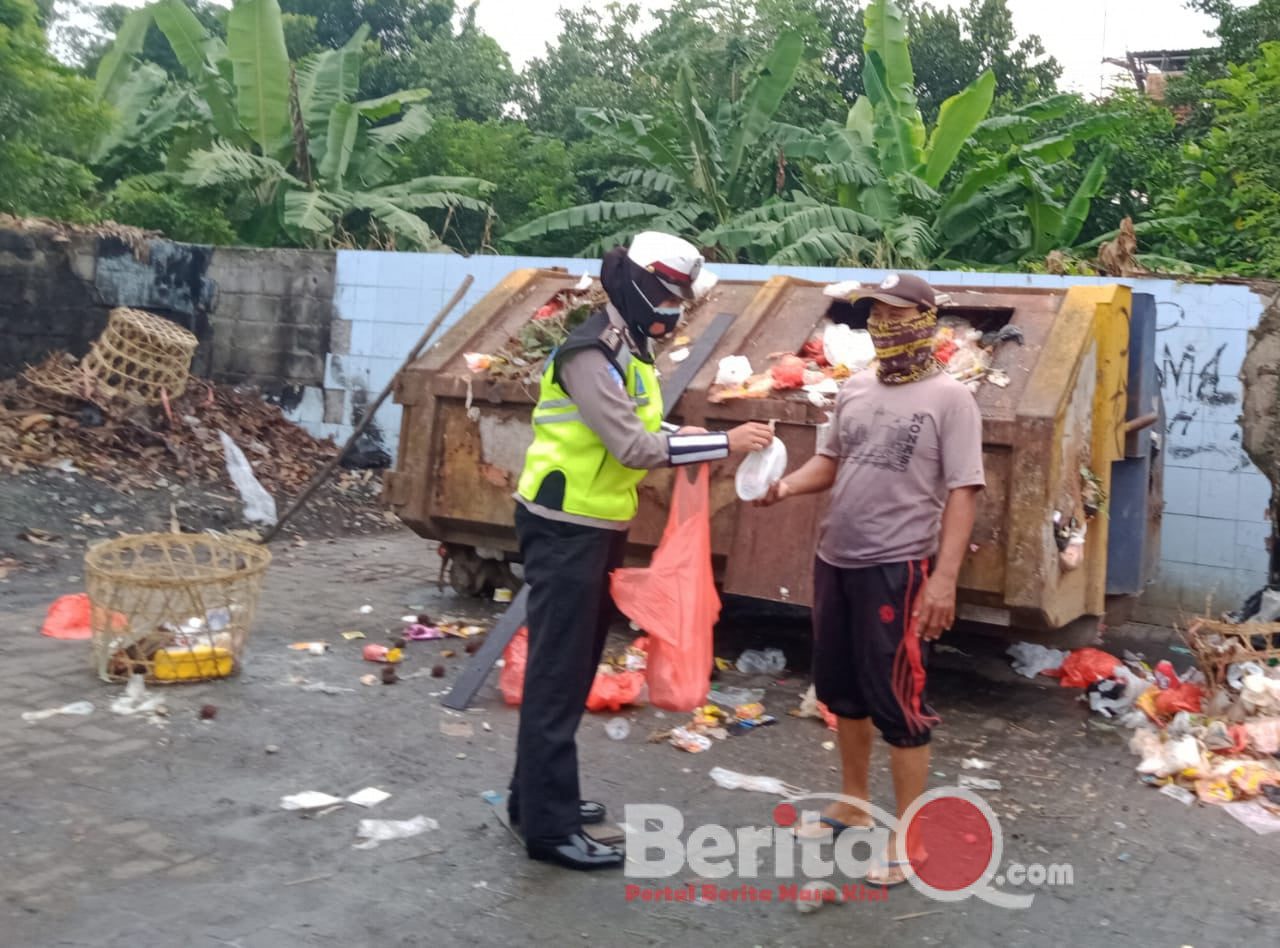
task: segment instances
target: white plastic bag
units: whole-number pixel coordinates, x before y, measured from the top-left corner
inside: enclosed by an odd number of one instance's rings
[[[787,464],[787,451],[782,441],[775,437],[767,447],[761,450],[752,452],[742,461],[735,476],[735,486],[737,495],[741,501],[755,501],[765,496],[771,486],[783,477]]]
[[[1068,655],[1066,651],[1051,649],[1034,643],[1020,642],[1009,646],[1005,653],[1012,657],[1014,671],[1027,678],[1034,678],[1042,672],[1059,668]]]
[[[826,360],[830,366],[842,366],[852,371],[858,371],[868,366],[876,357],[874,344],[869,333],[864,330],[855,330],[843,323],[836,323],[827,328],[823,335],[823,349]]]
[[[726,789],[740,789],[773,794],[788,797],[805,795],[807,791],[785,783],[778,778],[760,775],[747,775],[716,766],[710,771],[710,775],[717,785]]]
[[[719,361],[715,385],[739,386],[745,383],[753,373],[749,358],[736,355],[724,357]]]
[[[250,464],[242,451],[225,432],[219,431],[219,436],[224,449],[228,472],[244,503],[244,517],[246,521],[271,526],[275,525],[278,519],[275,501],[256,478]]]
[[[413,837],[427,831],[439,829],[439,823],[433,819],[420,815],[412,819],[400,821],[366,819],[360,820],[356,836],[361,841],[353,845],[355,849],[374,849],[382,842]]]

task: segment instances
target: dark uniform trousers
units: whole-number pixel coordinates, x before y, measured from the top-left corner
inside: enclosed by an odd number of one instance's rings
[[[511,784],[510,807],[518,812],[526,840],[552,839],[580,831],[580,790],[575,736],[615,612],[609,589],[609,574],[622,564],[626,540],[626,530],[608,530],[550,520],[517,505],[515,520],[528,587],[528,654],[518,732],[516,764]]]

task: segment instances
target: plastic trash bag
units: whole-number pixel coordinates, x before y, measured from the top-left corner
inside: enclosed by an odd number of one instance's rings
[[[433,819],[420,815],[408,820],[387,820],[363,819],[359,821],[356,836],[359,841],[353,845],[355,849],[372,849],[386,841],[410,838],[425,832],[439,828],[439,823]]]
[[[780,674],[786,670],[786,663],[785,654],[779,649],[771,648],[762,650],[749,649],[742,652],[735,664],[738,671],[747,674]]]
[[[499,687],[505,702],[509,705],[516,706],[521,704],[528,650],[528,628],[522,626],[503,652],[504,663],[499,678]]]
[[[708,692],[713,661],[713,628],[720,611],[720,599],[715,586],[711,557],[708,465],[702,464],[694,470],[677,471],[668,524],[648,568],[618,569],[612,574],[611,587],[613,598],[619,610],[650,636],[647,672],[651,703],[660,708],[676,711],[690,711],[703,703]]]
[[[259,523],[269,527],[275,525],[278,519],[275,501],[257,479],[250,464],[242,451],[225,432],[219,431],[219,436],[224,449],[228,473],[244,504],[244,519],[251,523]]]
[[[805,795],[809,791],[784,783],[781,779],[762,775],[747,775],[719,767],[711,768],[710,775],[717,785],[726,789],[741,789],[778,795],[786,797],[795,797]]]
[[[645,686],[645,671],[626,671],[612,672],[598,671],[596,675],[586,703],[587,710],[594,712],[607,711],[617,712],[627,705],[637,703]]]
[[[749,359],[744,356],[734,356],[723,357],[718,364],[717,374],[714,381],[716,385],[741,386],[752,376],[753,372]]]
[[[828,327],[823,336],[823,349],[826,360],[830,366],[842,366],[852,371],[858,371],[868,366],[876,357],[874,344],[870,335],[866,330],[855,330],[842,322]]]
[[[1061,685],[1065,687],[1086,688],[1098,680],[1115,677],[1118,673],[1116,669],[1125,667],[1122,661],[1109,654],[1095,648],[1083,648],[1072,652],[1066,658],[1056,673],[1050,672],[1054,677],[1060,677]]]
[[[1034,678],[1038,675],[1054,671],[1060,668],[1068,655],[1066,651],[1048,648],[1044,646],[1027,642],[1019,642],[1009,646],[1006,652],[1013,660],[1012,665],[1015,672],[1027,678]]]
[[[61,596],[50,606],[41,630],[41,635],[63,640],[86,640],[92,638],[90,601],[86,593]]]
[[[1155,698],[1154,705],[1157,712],[1161,717],[1168,717],[1184,712],[1200,714],[1202,706],[1203,691],[1198,685],[1188,682],[1181,682],[1159,692]]]
[[[774,437],[770,444],[762,450],[751,452],[740,464],[735,476],[735,489],[739,499],[748,502],[757,500],[765,496],[771,486],[783,477],[786,469],[788,457],[786,447],[780,439]]]

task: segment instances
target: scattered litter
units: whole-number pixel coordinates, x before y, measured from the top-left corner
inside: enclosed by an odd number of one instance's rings
[[[445,665],[437,664],[431,668],[430,675],[434,678],[443,678],[446,673]]]
[[[413,641],[421,641],[438,639],[442,639],[446,637],[445,633],[437,628],[420,624],[416,622],[407,626],[403,633],[406,638]]]
[[[737,670],[745,674],[778,674],[786,670],[786,661],[784,653],[778,649],[773,648],[762,650],[749,649],[741,653],[736,663]]]
[[[285,796],[280,799],[280,808],[290,811],[319,809],[341,804],[343,799],[318,791],[304,791],[299,793]]]
[[[796,910],[801,914],[807,914],[815,912],[827,904],[837,904],[841,902],[840,892],[834,884],[825,880],[816,880],[807,883],[798,890],[796,897]]]
[[[610,739],[617,741],[625,740],[629,736],[631,729],[630,723],[627,719],[620,717],[615,717],[606,722],[605,729],[606,733]]]
[[[500,604],[508,604],[512,602],[514,597],[513,591],[510,588],[502,587],[494,589],[493,602]]]
[[[114,700],[111,706],[112,713],[128,716],[140,714],[161,715],[167,714],[163,697],[148,693],[143,675],[136,674],[131,676],[126,686],[125,693]]]
[[[474,373],[478,373],[488,370],[492,365],[492,357],[487,354],[470,352],[471,353],[464,353],[464,359],[468,369]]]
[[[739,789],[774,794],[790,798],[807,795],[808,791],[802,788],[788,784],[778,778],[761,775],[747,775],[720,767],[711,768],[709,775],[717,785],[725,789]]]
[[[978,758],[966,758],[962,760],[962,768],[967,769],[986,770],[995,765],[991,762],[985,761]]]
[[[244,504],[243,516],[246,521],[272,527],[277,521],[277,511],[275,501],[254,475],[253,469],[243,452],[225,432],[219,430],[218,434],[225,453],[225,459],[228,473]]]
[[[982,778],[965,775],[960,775],[959,780],[959,785],[962,789],[992,791],[998,791],[1002,789],[1001,781],[994,779]]]
[[[824,750],[831,751],[835,750],[836,746],[835,742],[831,741],[824,741],[821,746]]]
[[[412,819],[401,821],[364,819],[359,822],[356,835],[361,842],[354,843],[354,848],[367,850],[377,848],[383,842],[414,837],[428,831],[438,829],[439,825],[436,820],[420,815]]]
[[[305,683],[301,685],[301,690],[305,692],[320,693],[328,695],[336,695],[350,693],[355,693],[355,689],[339,686],[329,684],[323,681]]]
[[[39,711],[25,712],[21,715],[23,722],[35,722],[62,715],[82,716],[92,714],[94,710],[93,704],[87,701],[80,701],[53,708]]]
[[[264,752],[269,755],[273,755],[278,754],[280,750],[279,746],[275,745],[265,745]]]
[[[396,663],[402,660],[403,654],[401,649],[373,643],[363,646],[362,655],[365,661],[377,663]]]
[[[79,593],[60,597],[51,604],[41,629],[41,635],[62,640],[87,640],[92,638],[91,617],[91,605],[87,594]]]
[[[439,725],[440,732],[448,737],[469,738],[474,736],[474,729],[472,724],[468,722],[441,721]]]
[[[1013,658],[1013,670],[1026,678],[1034,678],[1038,675],[1060,668],[1069,653],[1063,650],[1053,649],[1033,643],[1019,642],[1009,646],[1005,653]]]
[[[504,798],[503,794],[493,790],[484,790],[481,794],[482,799],[492,806],[496,806],[503,802]]]
[[[1223,808],[1233,817],[1259,835],[1268,835],[1273,833],[1280,832],[1280,817],[1257,801],[1245,801],[1224,804]]]
[[[199,716],[200,720],[206,721],[215,719],[219,710],[215,705],[209,704],[204,704],[199,710]]]
[[[1164,795],[1184,804],[1188,806],[1195,802],[1196,798],[1195,794],[1191,791],[1172,783],[1170,783],[1160,788],[1159,792]]]
[[[690,354],[690,350],[686,347],[673,350],[667,354],[671,362],[678,364],[686,360]]]
[[[287,648],[297,651],[305,651],[312,655],[325,655],[329,650],[328,644],[323,642],[293,642]]]
[[[391,794],[375,787],[367,787],[348,797],[346,802],[366,808],[372,807],[390,798]]]
[[[670,732],[669,741],[673,746],[690,753],[700,753],[709,749],[713,743],[710,738],[702,734],[694,733],[682,727],[677,727]]]
[[[574,288],[575,292],[582,293],[590,290],[594,279],[587,273],[583,273]]]
[[[373,610],[373,605],[366,604],[361,606],[358,610],[360,614],[367,615],[372,614]]]
[[[357,630],[353,630],[351,631],[345,631],[341,633],[342,639],[349,641],[360,640],[366,638],[365,633]]]
[[[742,706],[762,702],[765,696],[765,689],[757,688],[733,688],[712,689],[708,694],[708,701],[721,707],[733,709]]]
[[[371,673],[361,676],[360,681],[362,685],[371,686],[378,683],[378,676]]]

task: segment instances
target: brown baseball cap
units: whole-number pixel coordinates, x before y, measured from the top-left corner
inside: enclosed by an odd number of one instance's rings
[[[878,285],[868,285],[851,292],[848,298],[850,302],[856,305],[862,302],[864,307],[869,307],[871,301],[877,300],[896,307],[910,307],[922,310],[934,309],[936,305],[935,291],[927,281],[915,275],[904,273],[888,273]]]

